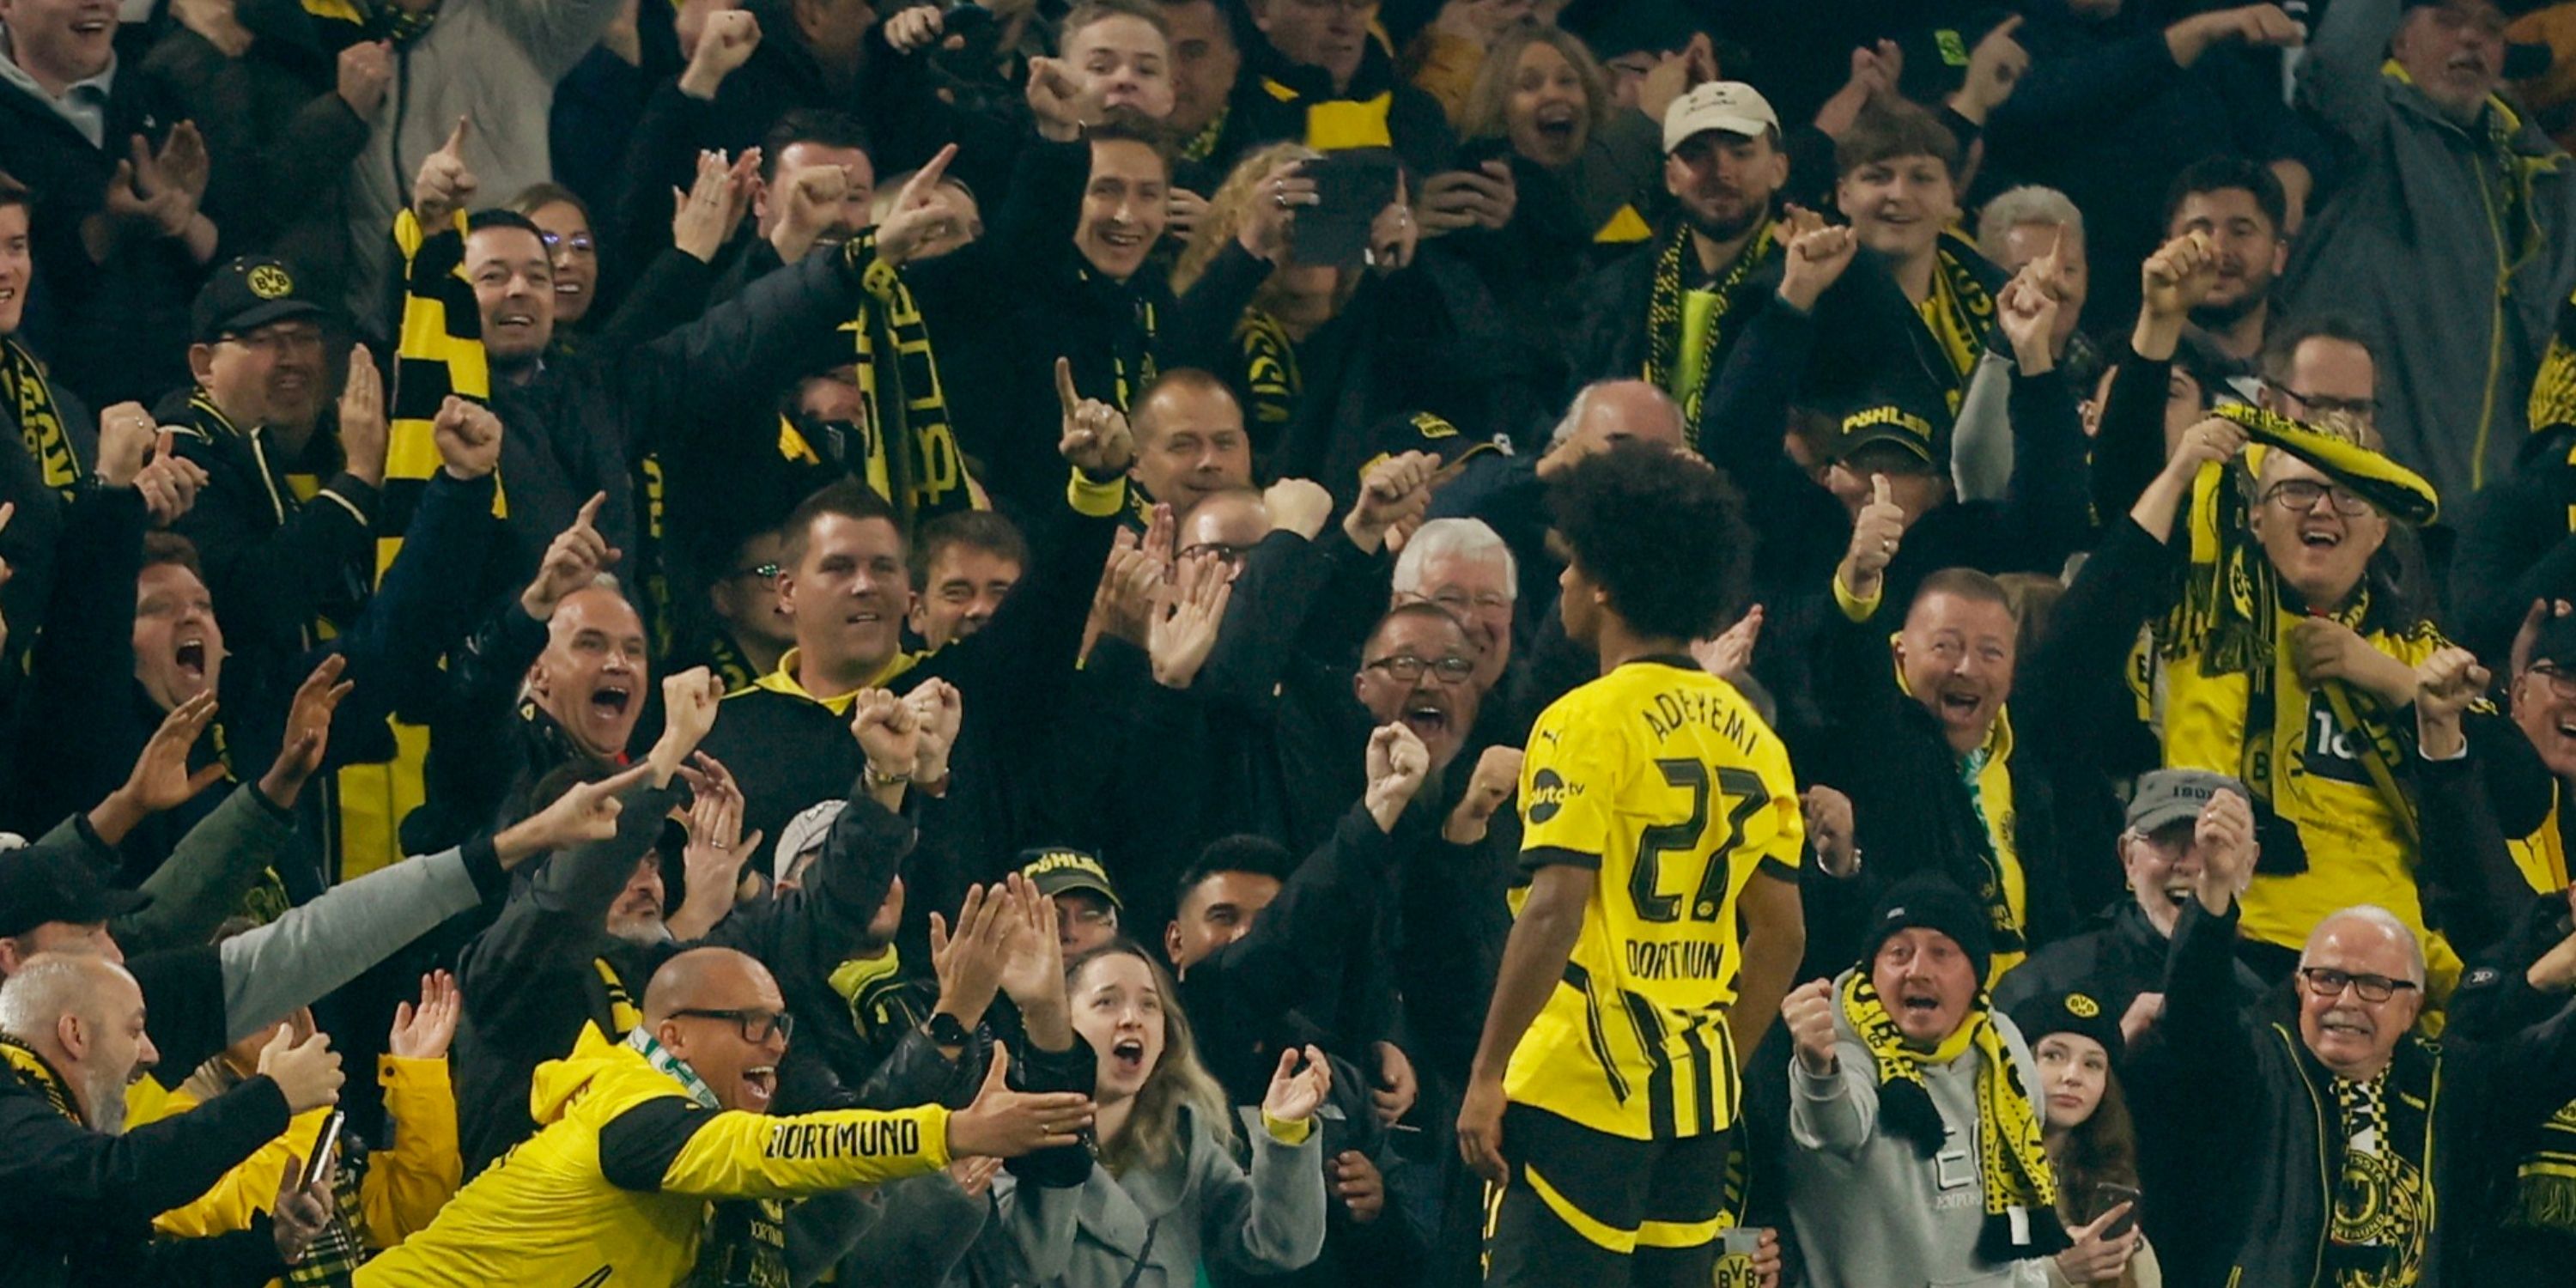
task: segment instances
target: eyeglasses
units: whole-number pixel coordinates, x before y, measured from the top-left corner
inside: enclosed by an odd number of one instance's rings
[[[2348,985],[2364,1002],[2386,1002],[2400,990],[2412,990],[2419,987],[2412,982],[2373,974],[2352,973],[2326,967],[2300,967],[2297,973],[2316,996],[2330,998],[2340,995]]]
[[[1400,654],[1364,664],[1364,669],[1379,670],[1394,681],[1405,684],[1416,684],[1428,670],[1442,683],[1455,684],[1467,682],[1476,666],[1472,659],[1458,656],[1448,656],[1435,660],[1426,660],[1410,654]]]
[[[1116,924],[1116,909],[1103,905],[1084,904],[1080,905],[1067,905],[1059,904],[1059,914],[1062,919],[1077,925],[1089,927]]]
[[[790,1041],[795,1018],[789,1013],[752,1009],[682,1009],[670,1013],[677,1016],[734,1021],[744,1041],[757,1044],[765,1042],[774,1032],[782,1043]]]
[[[2312,480],[2292,479],[2277,483],[2265,492],[2264,499],[2294,513],[2311,512],[2320,499],[2330,498],[2334,512],[2347,517],[2356,517],[2371,512],[2371,504],[2365,498],[2340,485],[2329,485]]]
[[[549,252],[563,250],[572,255],[588,257],[596,254],[595,241],[589,233],[576,233],[568,236],[547,232],[539,232],[540,239]]]
[[[2544,680],[2555,697],[2563,701],[2576,701],[2576,676],[2571,676],[2549,663],[2536,663],[2527,668],[2527,674],[2537,676]]]
[[[265,329],[251,333],[238,333],[220,337],[225,341],[270,354],[299,350],[318,351],[324,346],[324,335],[317,328],[292,328],[288,329]]]
[[[783,573],[782,565],[775,562],[767,562],[735,570],[729,575],[734,578],[750,578],[773,584]]]
[[[2266,379],[2262,382],[2277,393],[2298,402],[2311,412],[2342,412],[2365,421],[2375,418],[2377,403],[2375,398],[2346,398],[2303,393],[2277,381]]]

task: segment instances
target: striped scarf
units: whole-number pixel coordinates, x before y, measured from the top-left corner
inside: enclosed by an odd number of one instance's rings
[[[1924,1160],[1937,1155],[1947,1131],[1929,1092],[1923,1070],[1926,1064],[1945,1065],[1973,1052],[1978,1062],[1975,1078],[1978,1121],[1974,1129],[1985,1219],[1975,1255],[1991,1265],[2054,1254],[2071,1245],[2056,1215],[2056,1181],[2044,1147],[2042,1120],[1981,988],[1963,1024],[1929,1054],[1912,1047],[1879,996],[1866,968],[1849,971],[1838,990],[1841,1014],[1873,1058],[1882,1121],[1890,1133],[1911,1142]]]
[[[1277,447],[1295,419],[1303,383],[1295,344],[1275,317],[1256,309],[1247,309],[1238,322],[1235,335],[1243,358],[1245,385],[1249,398],[1246,418],[1257,452],[1265,455]]]
[[[1658,251],[1648,299],[1648,352],[1642,376],[1647,382],[1667,391],[1687,366],[1681,358],[1687,291],[1683,284],[1685,256],[1692,253],[1693,237],[1689,227],[1677,225]],[[1684,390],[1677,399],[1685,413],[1685,423],[1695,438],[1706,385],[1725,340],[1733,334],[1724,325],[1737,293],[1754,270],[1780,252],[1773,225],[1765,223],[1710,289],[1715,301],[1701,343],[1697,366],[1702,375],[1700,387]]]
[[[1987,346],[1996,315],[1994,298],[1971,266],[1983,262],[1973,245],[1953,230],[1944,230],[1936,252],[1937,264],[1931,293],[1917,309],[1947,368],[1943,391],[1948,410],[1955,416],[1963,402],[1970,377]]]
[[[42,364],[12,337],[0,336],[0,409],[14,417],[29,457],[38,465],[45,486],[55,491],[67,502],[75,497],[81,477],[80,466],[68,437]]]
[[[405,259],[405,292],[393,374],[385,481],[381,490],[377,569],[379,581],[401,548],[402,537],[431,477],[442,467],[432,425],[449,394],[487,402],[491,393],[490,372],[480,333],[479,306],[463,269],[465,214],[456,212],[451,227],[429,232],[407,208],[397,216],[393,235]],[[506,517],[506,487],[496,467],[494,516]]]

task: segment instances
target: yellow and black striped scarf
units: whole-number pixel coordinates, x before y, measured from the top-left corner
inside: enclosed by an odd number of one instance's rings
[[[2538,1141],[2517,1163],[2515,1193],[2504,1222],[2510,1227],[2552,1231],[2576,1236],[2576,1101],[2562,1106],[2541,1127]]]
[[[0,1035],[0,1061],[31,1087],[42,1092],[51,1108],[67,1120],[83,1126],[87,1124],[68,1088],[43,1057],[14,1036]]]
[[[488,402],[491,390],[489,365],[481,338],[479,307],[463,268],[465,214],[457,211],[450,227],[427,231],[407,208],[397,216],[393,235],[405,259],[405,290],[389,404],[389,429],[385,481],[381,490],[377,568],[379,582],[401,548],[402,536],[430,478],[443,466],[432,426],[449,394]],[[506,518],[506,486],[496,467],[493,514]]]
[[[1246,393],[1250,394],[1246,417],[1255,442],[1264,449],[1275,447],[1295,419],[1303,383],[1295,343],[1275,318],[1257,309],[1247,309],[1237,324],[1235,336],[1242,354]]]
[[[2334,1133],[2327,1145],[2342,1160],[2333,1177],[2327,1235],[2321,1267],[2331,1288],[2403,1288],[2420,1283],[2429,1234],[2438,1214],[2430,1169],[2435,1152],[2433,1103],[2438,1091],[2437,1061],[2410,1041],[2382,1073],[2364,1082],[2329,1077],[2326,1123]],[[2281,1040],[2296,1042],[2284,1028],[2274,1028]]]
[[[1686,368],[1679,351],[1684,340],[1687,289],[1683,283],[1686,256],[1692,255],[1693,237],[1687,225],[1676,225],[1657,254],[1648,300],[1648,343],[1643,379],[1668,393],[1678,373]],[[1716,357],[1733,333],[1725,325],[1736,295],[1753,271],[1779,250],[1774,227],[1766,221],[1711,288],[1715,300],[1701,344],[1697,368],[1702,374],[1701,387],[1682,391],[1685,424],[1695,439],[1707,381],[1714,376]]]
[[[2055,1214],[2057,1185],[2044,1145],[2043,1122],[1991,1012],[1991,1005],[1981,987],[1962,1025],[1930,1053],[1914,1049],[1886,1008],[1865,966],[1848,973],[1838,991],[1842,1016],[1872,1056],[1882,1122],[1890,1133],[1908,1140],[1926,1160],[1939,1151],[1947,1132],[1924,1079],[1925,1064],[1945,1065],[1973,1052],[1978,1061],[1975,1079],[1978,1120],[1975,1131],[1985,1224],[1977,1249],[1978,1259],[1993,1264],[2053,1254],[2070,1243]]]
[[[39,468],[44,485],[69,502],[77,492],[81,472],[42,364],[12,337],[0,336],[0,401],[15,418],[27,453]]]

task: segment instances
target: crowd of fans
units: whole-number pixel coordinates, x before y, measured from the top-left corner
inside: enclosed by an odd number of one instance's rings
[[[0,0],[0,486],[0,1280],[15,1285],[1762,1285],[2424,1286],[2564,1283],[2576,1240],[2576,432],[2576,5],[2513,0],[988,0]]]

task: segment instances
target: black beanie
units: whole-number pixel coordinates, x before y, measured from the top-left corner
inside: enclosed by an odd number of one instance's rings
[[[2112,1015],[2097,997],[2081,990],[2042,994],[2023,1003],[2009,1014],[2028,1046],[2035,1050],[2044,1037],[2065,1032],[2088,1037],[2101,1044],[2116,1074],[2126,1052],[2119,1016]]]
[[[1875,908],[1863,933],[1859,966],[1867,972],[1885,941],[1902,930],[1917,928],[1936,930],[1950,937],[1968,957],[1981,990],[1992,959],[1986,911],[1955,883],[1937,874],[1923,873],[1908,878],[1888,890]]]

